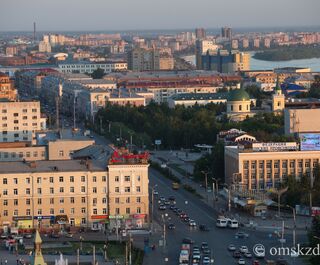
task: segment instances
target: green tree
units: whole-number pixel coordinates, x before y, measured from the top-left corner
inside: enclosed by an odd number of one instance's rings
[[[103,78],[103,77],[105,74],[104,70],[100,68],[98,68],[92,72],[91,77],[94,79],[99,79]]]

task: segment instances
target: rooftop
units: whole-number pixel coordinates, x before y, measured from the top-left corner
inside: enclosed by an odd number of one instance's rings
[[[172,99],[177,101],[190,100],[212,100],[227,99],[228,93],[180,93],[182,94],[177,94],[172,96]]]
[[[94,139],[90,139],[88,136],[84,135],[84,132],[80,130],[79,131],[75,131],[71,129],[62,129],[58,131],[60,132],[54,131],[48,131],[44,133],[38,133],[37,136],[37,141],[39,145],[44,145],[48,143],[50,141],[60,141],[67,140],[82,141],[86,140],[91,141]]]

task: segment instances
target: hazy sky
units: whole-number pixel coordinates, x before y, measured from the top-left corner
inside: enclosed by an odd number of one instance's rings
[[[0,17],[0,31],[19,30],[32,30],[34,20],[39,31],[54,30],[114,30],[137,29],[172,29],[201,27],[210,28],[216,28],[226,25],[234,27],[302,26],[311,25],[320,26],[320,0],[203,0],[1,0]]]

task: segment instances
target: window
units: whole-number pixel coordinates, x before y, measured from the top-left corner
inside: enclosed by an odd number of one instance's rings
[[[41,182],[41,177],[37,177],[37,183],[40,184]]]
[[[120,192],[120,188],[119,187],[115,187],[115,192],[118,193]]]
[[[126,203],[130,203],[130,197],[127,197],[126,199]]]
[[[233,105],[231,105],[231,111],[233,111]]]
[[[81,201],[82,203],[86,203],[86,198],[85,197],[81,197]]]
[[[59,150],[59,157],[63,157],[64,155],[64,151],[63,150]]]
[[[137,213],[141,213],[141,208],[139,207],[137,207]]]
[[[97,187],[93,187],[93,193],[97,193]]]
[[[97,180],[96,176],[93,176],[93,182],[97,182]]]
[[[126,176],[124,177],[126,182],[129,182],[130,180],[130,176]]]
[[[38,209],[38,215],[42,215],[42,209]]]
[[[81,182],[85,182],[85,176],[81,176]]]
[[[40,188],[38,188],[37,191],[38,194],[42,194],[42,189]]]
[[[8,210],[4,210],[3,212],[3,216],[8,216]]]
[[[50,208],[50,214],[53,215],[54,215],[54,209],[52,208]]]
[[[3,184],[7,184],[8,183],[7,178],[4,178],[3,180]]]
[[[130,192],[130,187],[125,187],[125,192]]]
[[[118,215],[120,214],[120,208],[115,208],[115,212],[117,216]]]
[[[107,209],[105,208],[102,209],[102,214],[107,214]]]
[[[239,105],[239,111],[242,111],[242,105]]]
[[[52,187],[50,187],[50,194],[54,194],[54,188]]]
[[[139,176],[137,176],[137,181],[140,181],[141,179],[141,177]]]
[[[74,187],[70,187],[70,193],[74,193]]]
[[[7,113],[7,110],[6,109],[2,109],[2,113]]]
[[[85,192],[85,186],[81,186],[81,192]]]
[[[120,202],[120,198],[115,198],[115,203],[119,204]]]
[[[70,176],[70,182],[74,182],[74,176]]]
[[[35,113],[37,112],[37,109],[32,109],[32,112]]]
[[[54,198],[50,198],[50,204],[54,204]]]
[[[31,213],[30,209],[26,209],[26,215],[29,216],[31,215]]]
[[[106,182],[106,176],[102,176],[102,182]]]
[[[64,191],[64,187],[60,187],[59,191],[61,192],[59,193],[63,193]]]
[[[126,208],[126,214],[130,214],[130,208]]]
[[[137,186],[136,188],[136,192],[140,192],[141,190],[140,191],[140,186]]]
[[[14,205],[17,206],[18,204],[18,199],[14,199]]]
[[[49,180],[50,183],[54,183],[54,178],[52,177],[50,177]]]
[[[64,180],[63,176],[60,176],[59,178],[59,182],[64,182]]]
[[[18,179],[16,178],[14,178],[14,184],[18,184]]]
[[[14,195],[18,195],[18,189],[14,189]]]
[[[42,203],[42,199],[40,198],[39,197],[37,201],[38,205],[41,205]]]
[[[3,189],[3,195],[8,195],[8,193],[7,189]]]
[[[97,209],[95,207],[93,210],[93,214],[96,215],[97,215]]]
[[[63,208],[59,210],[60,215],[61,214],[64,214],[64,209]]]
[[[119,176],[115,176],[115,182],[119,182]]]
[[[137,197],[136,200],[137,203],[140,203],[141,201],[141,197]]]
[[[93,205],[95,206],[97,203],[97,198],[93,198]]]
[[[26,205],[30,205],[31,203],[30,199],[26,199]]]
[[[18,216],[18,210],[14,210],[14,211],[13,215],[16,216]]]
[[[81,213],[85,214],[86,212],[86,208],[81,208]]]
[[[64,198],[60,198],[59,202],[62,204],[63,202],[64,204]]]
[[[103,204],[107,203],[107,199],[106,198],[102,198],[102,202]]]
[[[81,224],[84,225],[86,224],[86,218],[82,218],[81,220]]]
[[[75,203],[75,198],[74,197],[70,197],[70,203],[73,203],[71,204]]]
[[[30,178],[26,178],[26,184],[30,184]]]
[[[8,205],[8,200],[3,200],[3,205],[6,206]]]

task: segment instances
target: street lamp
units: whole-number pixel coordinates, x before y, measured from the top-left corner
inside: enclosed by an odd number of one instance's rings
[[[79,239],[80,241],[80,250],[82,253],[83,247],[82,242],[84,238],[83,238],[81,235]]]
[[[209,172],[207,171],[201,171],[202,175],[203,173],[205,177],[205,184],[206,196],[208,202],[208,181],[207,176]]]
[[[293,247],[295,247],[296,243],[296,213],[295,208],[290,206],[291,205],[285,205],[289,208],[292,209],[293,217],[294,224],[293,231]]]
[[[153,225],[154,221],[153,223],[154,215],[154,192],[155,188],[159,185],[155,184],[156,185],[152,186],[151,191],[152,192],[151,197],[151,205],[152,203],[151,208],[151,232],[153,232],[154,225],[153,227]]]
[[[221,179],[211,178],[213,182],[212,185],[213,183],[213,188],[214,186],[214,182],[215,184],[215,189],[213,189],[213,190],[215,194],[215,200],[218,200],[218,194],[219,190],[218,183],[220,180]]]
[[[163,226],[163,249],[165,249],[166,245],[166,222],[165,218],[168,217],[168,213],[163,214],[160,216],[162,216]]]

